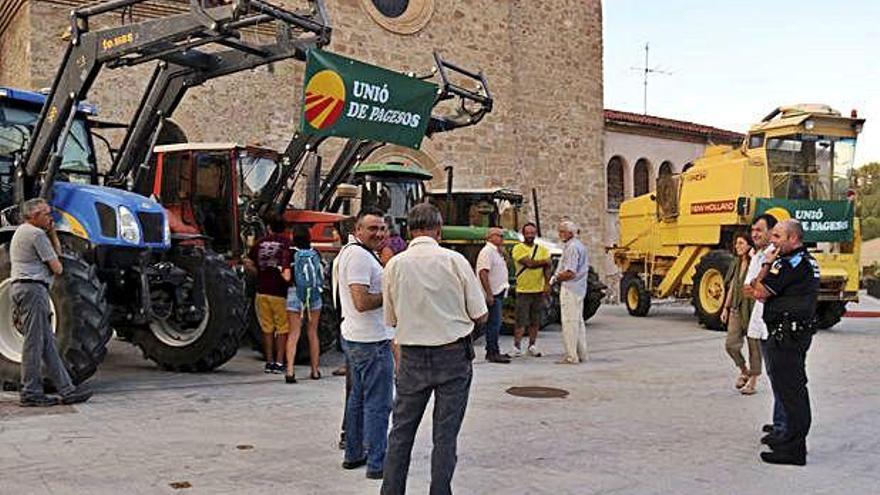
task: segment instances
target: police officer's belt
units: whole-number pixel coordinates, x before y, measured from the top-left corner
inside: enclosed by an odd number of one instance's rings
[[[799,337],[810,336],[815,333],[814,321],[810,319],[797,318],[792,316],[788,312],[784,312],[780,319],[767,325],[770,336],[778,340],[782,340],[787,337],[797,341]]]

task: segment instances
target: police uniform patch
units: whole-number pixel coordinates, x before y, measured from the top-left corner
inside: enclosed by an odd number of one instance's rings
[[[773,262],[769,271],[769,273],[776,275],[780,273],[779,272],[782,266],[782,259],[778,259]]]

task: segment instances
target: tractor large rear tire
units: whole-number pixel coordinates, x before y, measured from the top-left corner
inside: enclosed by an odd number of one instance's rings
[[[629,272],[623,275],[620,285],[620,297],[623,301],[630,315],[638,317],[643,317],[647,315],[650,309],[651,303],[651,294],[647,289],[644,282],[638,274]]]
[[[142,327],[133,332],[132,340],[142,351],[145,357],[156,362],[162,368],[173,371],[192,372],[210,371],[226,363],[235,355],[246,332],[246,302],[242,280],[220,255],[210,252],[204,255],[205,289],[207,314],[201,325],[196,338],[175,342],[163,328],[174,323],[154,321],[147,327]]]
[[[597,312],[604,298],[607,287],[599,279],[599,277],[591,265],[588,274],[588,291],[583,304],[583,320],[587,321]]]
[[[841,319],[846,312],[846,302],[840,301],[822,301],[817,304],[815,317],[816,323],[816,328],[821,330],[828,329],[839,323]]]
[[[734,261],[734,256],[726,250],[713,250],[701,258],[697,266],[693,279],[692,302],[700,323],[708,329],[721,331],[725,331],[725,324],[720,320],[726,293],[724,278],[730,266]]]
[[[50,292],[50,296],[55,315],[54,324],[59,351],[73,382],[78,385],[93,375],[106,355],[107,345],[112,335],[112,330],[109,324],[109,311],[105,296],[105,287],[97,277],[95,268],[84,260],[78,253],[66,252],[61,257],[64,274],[56,279]],[[22,334],[12,325],[12,302],[10,297],[11,279],[7,245],[0,248],[0,301],[0,382],[5,390],[17,390],[20,386]]]

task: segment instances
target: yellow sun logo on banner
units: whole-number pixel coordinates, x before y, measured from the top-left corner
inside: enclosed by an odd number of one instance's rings
[[[788,220],[792,218],[790,213],[784,208],[778,206],[769,209],[763,213],[768,214],[776,218],[777,222],[780,222]]]
[[[306,86],[305,97],[305,119],[314,129],[322,129],[332,126],[340,117],[344,107],[346,94],[344,82],[340,76],[334,71],[327,69],[318,72],[312,76]]]

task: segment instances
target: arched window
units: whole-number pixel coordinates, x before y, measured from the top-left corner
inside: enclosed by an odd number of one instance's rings
[[[624,163],[622,158],[618,156],[614,156],[609,160],[606,171],[606,184],[607,206],[608,210],[615,210],[619,209],[620,205],[624,198]]]
[[[641,158],[636,163],[633,172],[633,192],[634,196],[639,196],[648,193],[650,189],[650,164],[647,159]]]
[[[668,161],[664,161],[661,165],[659,169],[659,176],[668,176],[674,174],[674,168],[672,163]]]

